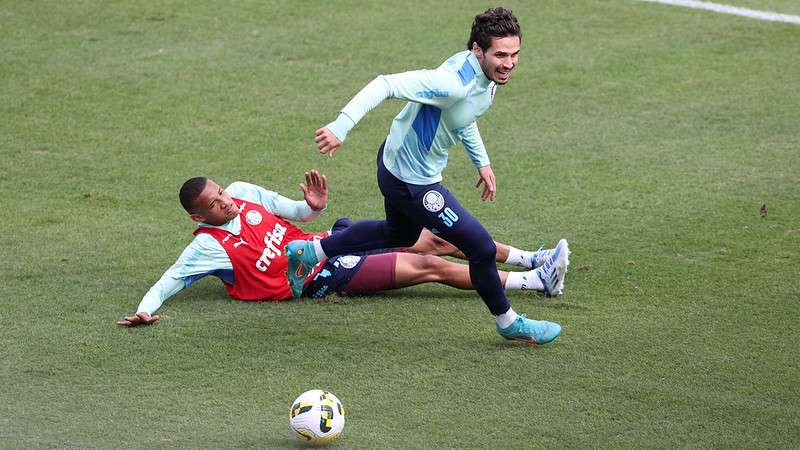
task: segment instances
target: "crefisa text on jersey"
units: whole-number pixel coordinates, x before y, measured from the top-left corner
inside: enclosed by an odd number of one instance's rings
[[[266,233],[263,240],[264,240],[265,247],[260,258],[256,262],[256,267],[259,271],[264,272],[266,271],[275,257],[281,255],[281,251],[279,247],[283,240],[287,230],[287,228],[279,223],[276,223],[272,231]]]

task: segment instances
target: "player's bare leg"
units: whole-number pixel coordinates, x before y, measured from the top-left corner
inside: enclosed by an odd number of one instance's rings
[[[417,242],[411,247],[405,249],[406,252],[424,255],[445,256],[449,256],[466,260],[466,256],[452,244],[434,234],[427,229],[423,229]],[[507,259],[508,255],[509,246],[495,241],[497,249],[497,254],[496,261],[503,262]]]
[[[551,256],[554,249],[540,249],[536,251],[526,251],[517,249],[509,245],[500,242],[494,241],[497,249],[495,261],[533,269],[540,267]],[[405,249],[406,252],[424,255],[444,256],[448,256],[466,260],[466,256],[452,244],[434,234],[427,229],[423,229],[417,242],[411,247]]]
[[[451,262],[437,256],[402,252],[396,254],[395,273],[396,288],[407,287],[430,282],[436,282],[460,289],[469,290],[474,288],[470,277],[469,266]],[[541,267],[523,272],[509,272],[498,270],[501,283],[506,290],[534,290],[542,292],[547,296],[556,296],[562,293],[568,260],[569,251],[566,240],[561,240],[551,256]]]
[[[397,289],[425,283],[436,282],[460,289],[469,290],[474,289],[470,278],[469,269],[467,265],[450,262],[434,255],[423,255],[411,253],[397,253],[395,269],[395,281]],[[502,285],[506,282],[509,272],[498,271]]]

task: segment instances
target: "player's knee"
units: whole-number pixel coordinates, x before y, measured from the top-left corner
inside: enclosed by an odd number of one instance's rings
[[[331,231],[335,233],[335,232],[339,232],[345,230],[345,229],[350,227],[353,223],[354,222],[350,219],[345,217],[344,218],[340,218],[335,222],[331,228]]]
[[[487,240],[482,240],[479,244],[474,246],[472,250],[468,256],[471,261],[484,261],[488,260],[495,261],[497,249],[494,241],[490,239]]]
[[[440,257],[433,255],[424,255],[422,258],[424,267],[429,270],[434,271],[438,271],[445,264],[445,260]]]
[[[427,281],[439,281],[444,274],[446,267],[447,261],[435,255],[421,255],[418,261],[418,268],[421,273],[427,276]]]

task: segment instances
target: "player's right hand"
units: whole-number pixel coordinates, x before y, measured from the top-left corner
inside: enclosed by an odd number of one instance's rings
[[[478,168],[479,175],[479,179],[476,185],[476,188],[483,184],[484,186],[481,196],[481,200],[484,201],[489,200],[494,201],[496,197],[496,179],[490,165],[489,165]]]
[[[323,127],[315,131],[315,142],[321,154],[333,157],[335,151],[343,144],[327,127]]]
[[[119,326],[133,327],[141,325],[150,325],[159,319],[159,315],[154,315],[152,316],[146,312],[140,312],[132,316],[127,316],[123,317],[123,319],[116,322]]]

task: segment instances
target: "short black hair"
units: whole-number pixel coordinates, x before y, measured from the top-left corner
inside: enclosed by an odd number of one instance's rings
[[[207,183],[208,179],[207,177],[193,177],[185,182],[180,189],[179,194],[180,203],[189,214],[196,212],[196,201],[197,199],[204,189]]]
[[[511,36],[518,36],[521,42],[522,34],[517,18],[513,15],[512,11],[502,7],[489,8],[483,13],[476,16],[473,22],[470,36],[467,45],[467,49],[471,51],[473,43],[477,43],[480,48],[485,51],[491,47],[491,38],[499,38]]]

